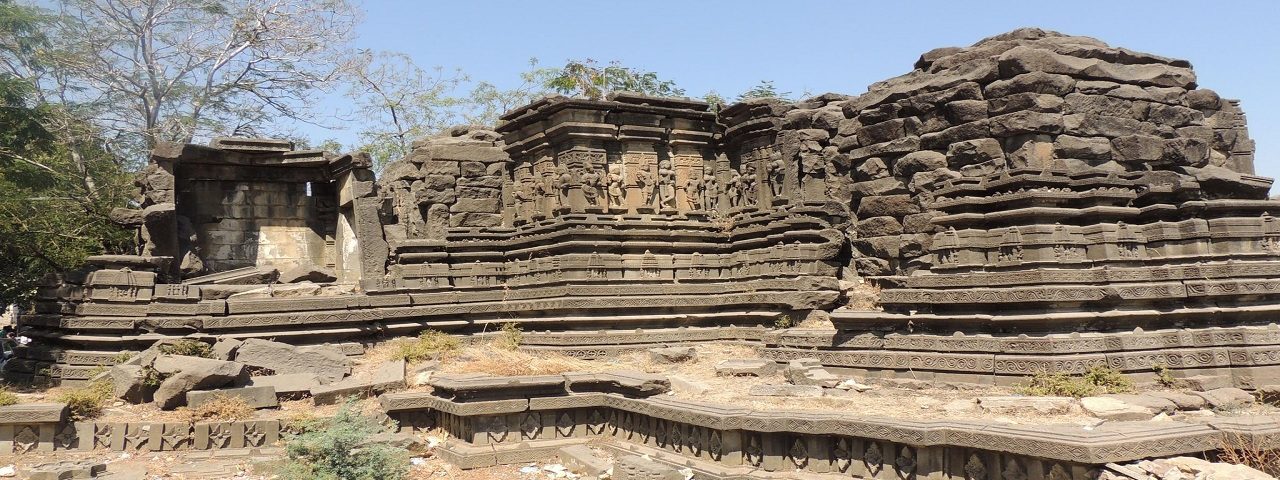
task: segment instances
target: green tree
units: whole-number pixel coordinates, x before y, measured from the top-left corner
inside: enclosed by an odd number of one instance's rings
[[[479,82],[472,90],[468,99],[469,110],[465,115],[469,123],[478,125],[497,126],[502,115],[513,109],[530,103],[542,97],[556,93],[548,85],[561,74],[562,70],[554,68],[540,66],[538,59],[530,58],[528,70],[520,74],[521,83],[512,89],[503,90],[488,82]]]
[[[615,60],[604,66],[592,59],[569,60],[559,73],[550,79],[545,85],[564,95],[584,97],[591,99],[600,99],[613,92],[631,92],[654,96],[683,96],[686,92],[677,86],[674,81],[661,79],[657,73],[626,66]]]
[[[762,80],[756,85],[739,95],[736,100],[739,102],[760,98],[774,98],[785,101],[790,101],[789,97],[792,92],[779,92],[771,80]]]

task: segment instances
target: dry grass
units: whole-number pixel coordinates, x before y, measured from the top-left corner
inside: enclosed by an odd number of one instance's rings
[[[859,310],[880,310],[879,300],[881,295],[881,288],[873,283],[865,281],[859,281],[851,287],[845,289],[845,294],[847,298],[847,304],[840,308]]]
[[[508,349],[505,345],[486,344],[466,347],[442,365],[441,371],[448,373],[479,373],[502,376],[547,375],[578,371],[597,371],[608,364],[573,358],[562,354],[549,352],[532,352]]]
[[[215,394],[211,400],[196,407],[183,407],[179,410],[187,417],[189,423],[193,423],[210,420],[227,421],[245,420],[254,417],[256,410],[243,399],[239,397],[220,394]]]
[[[1280,450],[1274,449],[1266,449],[1258,445],[1252,440],[1237,433],[1222,432],[1221,444],[1215,461],[1248,466],[1272,476],[1280,476]]]

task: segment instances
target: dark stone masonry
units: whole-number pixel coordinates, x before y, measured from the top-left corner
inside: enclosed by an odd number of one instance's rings
[[[160,145],[139,181],[146,203],[114,216],[137,227],[143,246],[138,255],[107,255],[47,282],[35,311],[19,320],[36,341],[5,366],[7,378],[56,383],[85,381],[124,350],[142,351],[157,341],[181,337],[266,338],[295,345],[332,344],[346,350],[431,328],[466,335],[516,321],[527,333],[523,346],[589,358],[681,342],[734,340],[756,344],[771,361],[817,358],[819,369],[871,377],[1007,386],[1037,372],[1081,373],[1102,364],[1151,383],[1160,369],[1200,385],[1256,389],[1280,374],[1280,218],[1280,202],[1267,198],[1273,180],[1254,175],[1254,147],[1239,103],[1198,86],[1190,63],[1039,29],[1020,29],[963,47],[924,52],[908,74],[873,84],[863,95],[825,94],[799,101],[751,100],[714,111],[704,102],[620,93],[599,101],[550,96],[505,114],[497,130],[462,126],[414,143],[412,153],[374,175],[366,155],[297,150],[287,141],[220,137],[208,145]],[[1093,478],[1100,463],[1212,449],[1220,431],[1256,432],[1243,425],[1060,432],[946,422],[880,423],[801,413],[775,415],[640,396],[625,387],[638,379],[600,381],[605,387],[575,393],[572,380],[552,375],[499,386],[440,380],[434,394],[387,394],[382,404],[407,429],[443,426],[468,444],[445,453],[459,465],[478,466],[546,458],[572,438],[631,438],[637,453],[699,458],[720,465],[719,479],[754,469],[852,473],[867,478]],[[627,478],[667,478],[638,458],[624,462]],[[775,328],[829,319],[836,329]]]

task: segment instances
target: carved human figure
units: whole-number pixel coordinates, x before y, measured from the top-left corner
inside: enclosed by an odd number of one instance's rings
[[[589,206],[600,206],[600,190],[602,186],[602,180],[601,175],[594,170],[588,170],[582,175],[581,180],[583,191],[583,196]]]
[[[639,187],[641,195],[639,206],[647,207],[653,204],[655,189],[655,184],[653,174],[645,170],[641,170],[636,177],[637,186]]]
[[[706,194],[704,190],[705,186],[702,179],[690,175],[685,182],[684,188],[686,193],[685,197],[686,201],[686,207],[690,210],[697,210],[703,208],[703,200]]]
[[[621,207],[623,204],[624,180],[621,171],[621,165],[615,164],[608,166],[607,191],[609,206],[614,207]]]
[[[529,205],[535,202],[534,193],[528,181],[519,181],[514,184],[514,189],[513,194],[518,214],[521,217],[529,217]]]
[[[784,188],[786,177],[786,162],[783,161],[781,154],[775,153],[767,167],[767,174],[771,193],[773,197],[781,197],[784,192]]]
[[[719,205],[719,196],[720,192],[718,182],[715,176],[713,168],[705,168],[702,178],[702,203],[704,210],[711,211],[718,209]]]
[[[555,180],[556,178],[558,196],[557,201],[559,205],[569,205],[569,191],[575,182],[573,172],[566,166],[562,166],[557,167]]]
[[[741,178],[741,189],[743,199],[741,203],[749,206],[758,204],[758,181],[754,170],[748,169]]]
[[[742,176],[739,172],[734,172],[732,177],[727,183],[725,187],[725,192],[731,207],[737,207],[742,205],[742,187],[743,181]]]
[[[675,172],[669,160],[663,160],[659,163],[658,178],[658,184],[659,206],[662,208],[675,208],[676,204]]]

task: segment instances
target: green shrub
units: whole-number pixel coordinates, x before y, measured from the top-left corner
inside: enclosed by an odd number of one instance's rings
[[[508,350],[516,350],[523,343],[523,333],[518,324],[513,322],[502,324],[498,338],[494,341],[494,345],[500,348]]]
[[[1083,376],[1074,376],[1064,373],[1038,373],[1031,377],[1026,385],[1019,387],[1018,391],[1026,395],[1043,396],[1068,396],[1077,398],[1107,393],[1123,393],[1132,392],[1134,387],[1132,380],[1113,368],[1102,366],[1091,367]]]
[[[282,478],[291,479],[361,480],[402,479],[408,474],[409,455],[406,450],[379,443],[362,444],[366,439],[388,429],[372,418],[364,416],[354,411],[354,402],[348,401],[333,418],[323,422],[323,428],[305,429],[302,433],[289,436],[286,445],[287,459],[280,473]]]
[[[15,394],[4,389],[0,387],[0,406],[5,406],[14,405],[19,403],[19,399]]]
[[[1182,386],[1182,382],[1173,376],[1172,372],[1167,365],[1161,364],[1156,364],[1152,366],[1156,376],[1157,383],[1166,388],[1179,388]]]
[[[788,328],[795,326],[795,321],[788,315],[784,314],[776,317],[774,324],[775,328],[783,329]]]
[[[414,362],[439,358],[445,354],[459,349],[461,345],[458,339],[443,332],[432,330],[424,330],[417,339],[404,341],[401,342],[395,356],[409,362]]]
[[[207,343],[195,340],[187,339],[181,339],[174,342],[160,345],[158,349],[161,354],[189,356],[207,358],[214,358],[212,346]]]
[[[113,395],[113,385],[109,379],[101,379],[82,386],[66,390],[58,396],[58,401],[68,404],[71,419],[76,421],[95,418],[101,415],[105,404]]]

